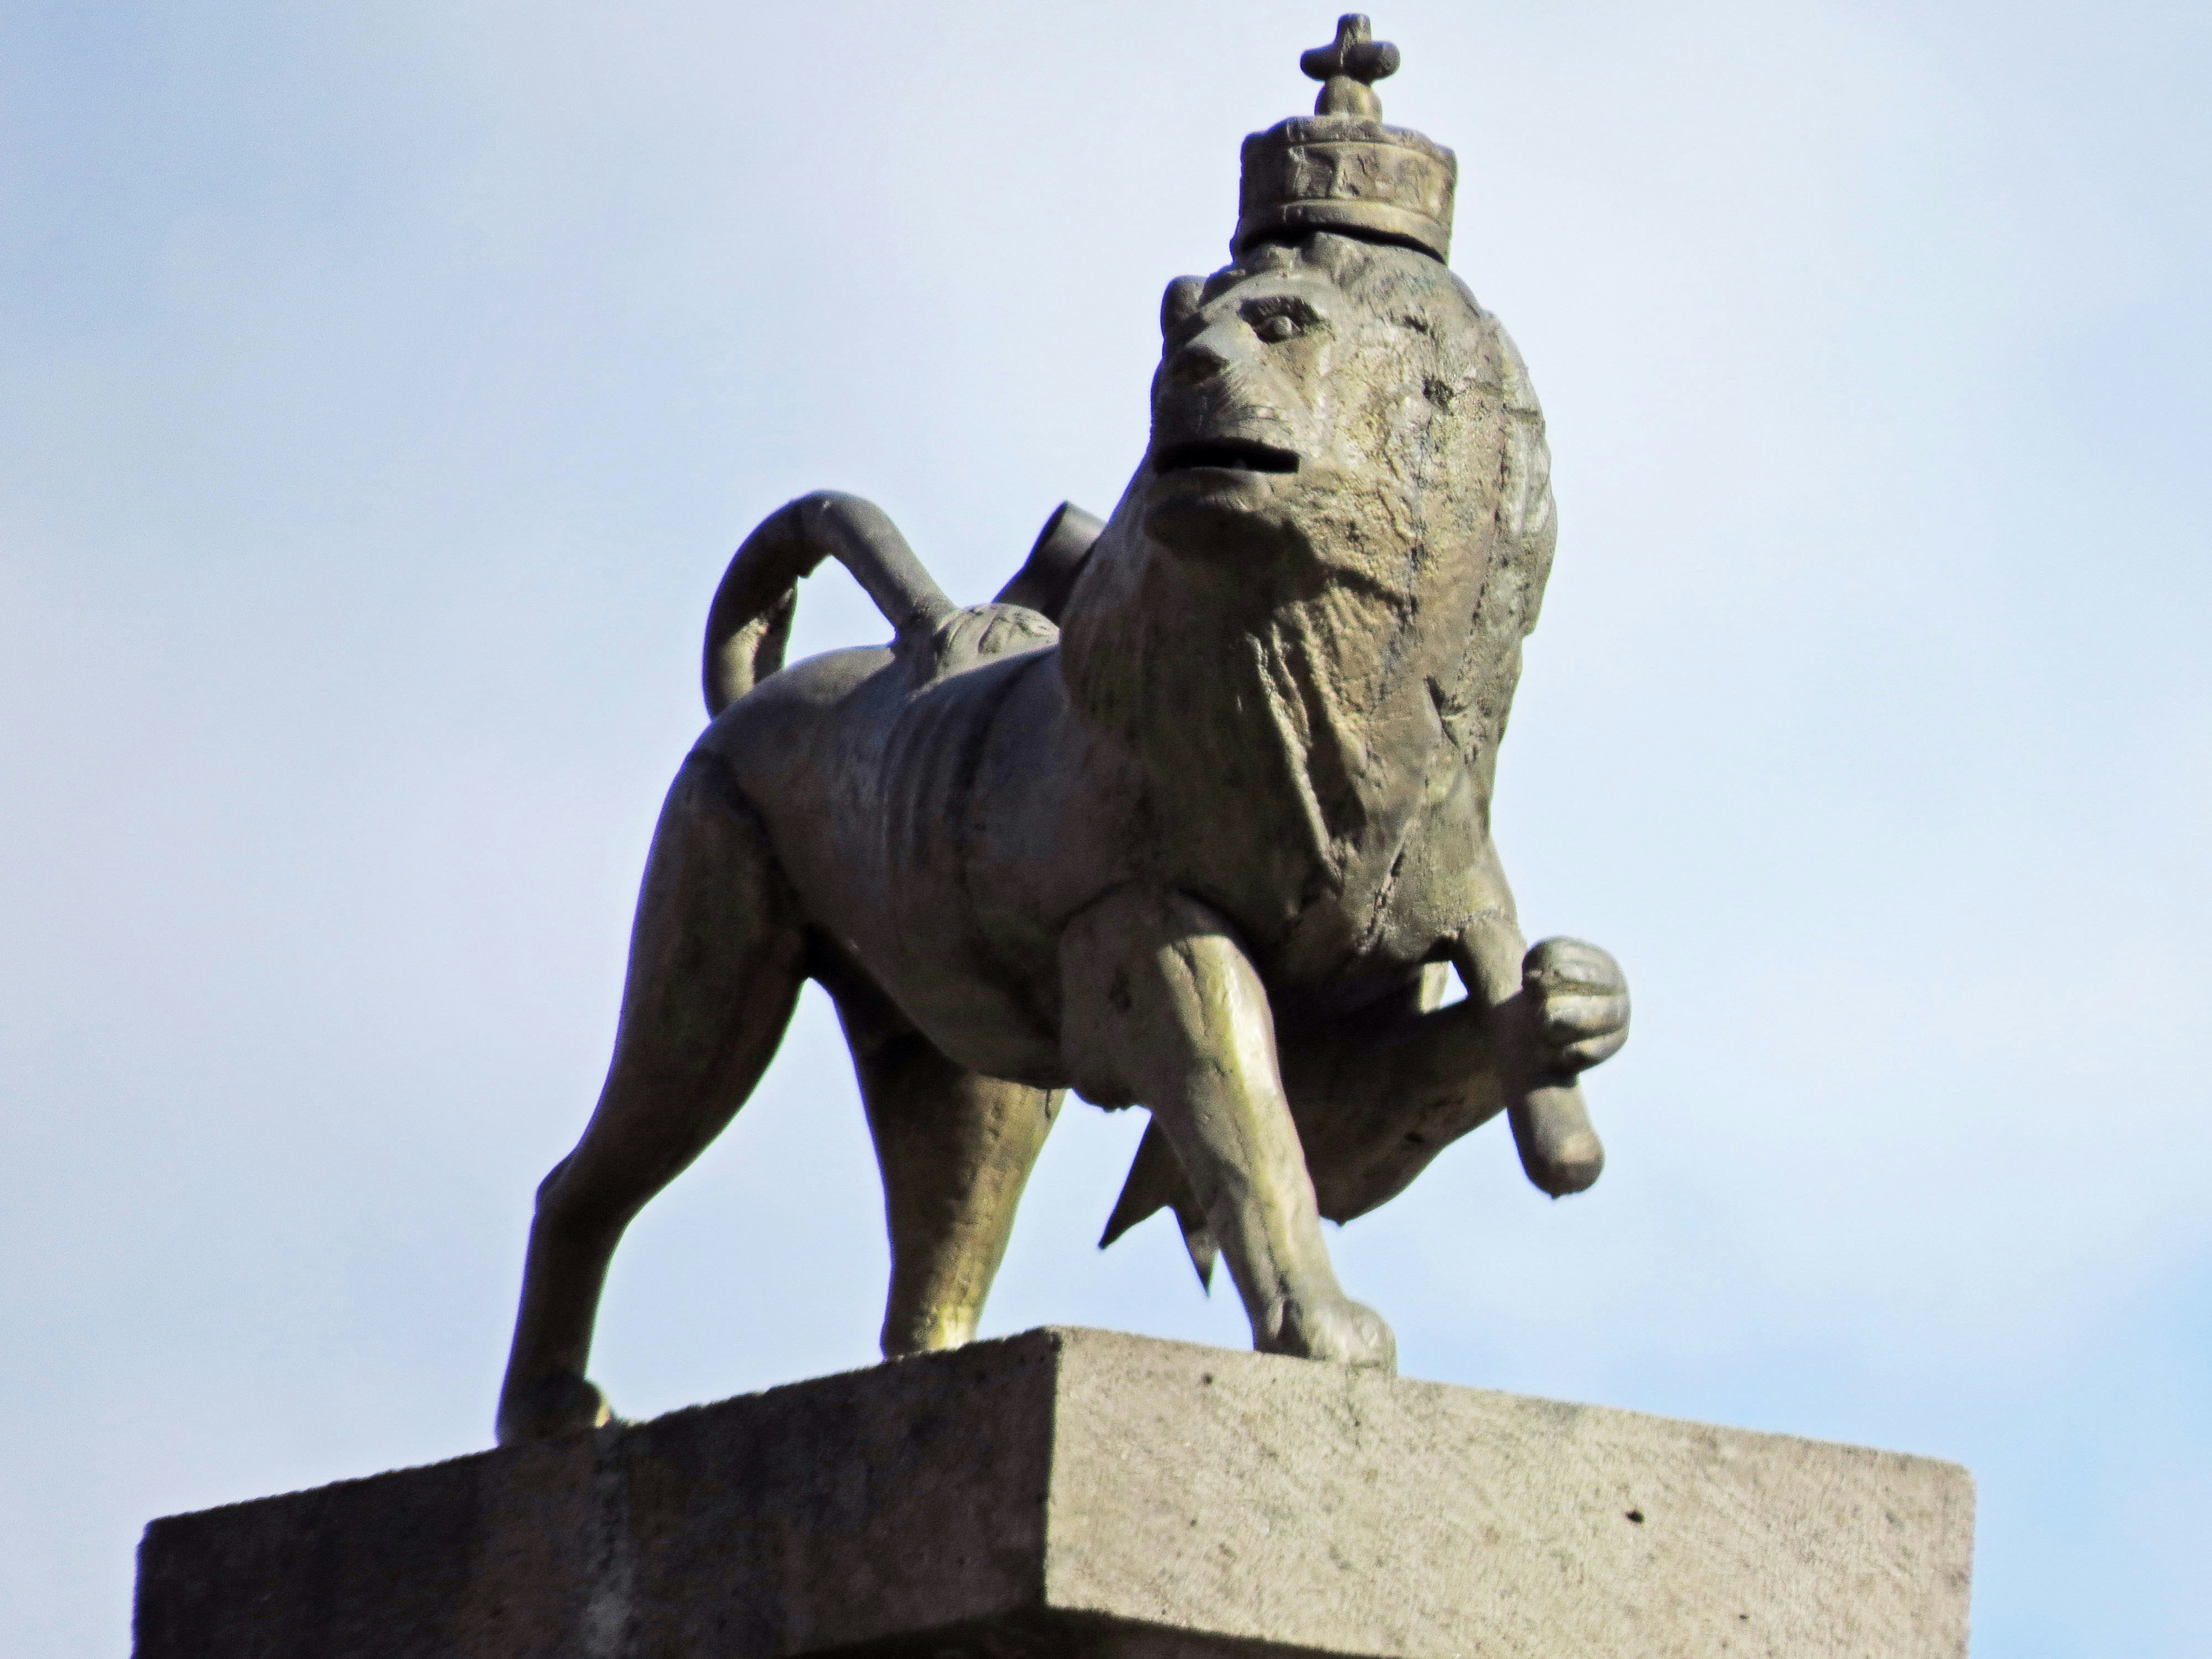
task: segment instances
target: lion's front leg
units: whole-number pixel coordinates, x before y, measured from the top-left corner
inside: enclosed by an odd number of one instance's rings
[[[1312,1183],[1279,1073],[1271,1011],[1259,976],[1218,915],[1178,893],[1130,886],[1103,898],[1072,921],[1061,941],[1062,1047],[1077,1090],[1102,1104],[1145,1103],[1167,1135],[1230,1265],[1260,1350],[1393,1370],[1395,1340],[1380,1316],[1343,1295],[1327,1254]]]
[[[1472,1001],[1487,1010],[1499,1080],[1523,1168],[1532,1182],[1555,1197],[1585,1189],[1595,1182],[1603,1168],[1603,1152],[1576,1080],[1580,1072],[1611,1056],[1626,1040],[1630,1008],[1626,977],[1611,955],[1596,946],[1571,939],[1548,939],[1527,950],[1510,915],[1493,911],[1479,919],[1455,944],[1453,956]]]

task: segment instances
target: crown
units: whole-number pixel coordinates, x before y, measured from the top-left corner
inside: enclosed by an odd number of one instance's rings
[[[1299,66],[1307,76],[1323,83],[1312,118],[1293,117],[1243,140],[1239,217],[1231,246],[1239,258],[1257,242],[1319,229],[1414,246],[1441,260],[1448,259],[1456,175],[1455,154],[1415,131],[1384,125],[1372,83],[1395,72],[1401,58],[1395,45],[1372,40],[1368,16],[1353,14],[1340,16],[1333,44],[1303,53]]]

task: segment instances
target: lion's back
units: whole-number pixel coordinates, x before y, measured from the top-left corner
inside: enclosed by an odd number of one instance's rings
[[[729,765],[742,793],[762,816],[779,864],[809,923],[854,959],[948,1054],[994,1075],[1029,1077],[1056,1065],[1049,986],[1056,901],[1014,851],[1055,846],[1064,856],[1044,862],[1081,885],[1066,861],[1066,839],[1033,818],[1041,802],[1055,817],[1069,811],[1057,757],[1059,687],[1050,623],[1025,626],[994,614],[1008,607],[979,607],[944,630],[931,657],[877,649],[837,652],[805,660],[766,678],[713,722],[699,745]]]

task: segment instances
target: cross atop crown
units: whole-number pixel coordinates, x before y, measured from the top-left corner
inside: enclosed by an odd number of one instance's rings
[[[1372,40],[1370,20],[1364,14],[1346,14],[1339,18],[1334,40],[1328,46],[1309,50],[1301,55],[1300,66],[1306,76],[1325,82],[1314,106],[1316,116],[1346,115],[1377,119],[1382,107],[1370,83],[1396,72],[1401,58],[1394,43]]]

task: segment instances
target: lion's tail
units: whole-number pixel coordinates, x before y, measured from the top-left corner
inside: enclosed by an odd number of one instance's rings
[[[901,635],[932,628],[955,608],[926,571],[895,525],[879,507],[857,496],[827,491],[802,495],[771,514],[750,534],[732,556],[710,605],[704,644],[702,684],[709,715],[716,715],[782,665],[799,580],[830,556],[842,563]]]

